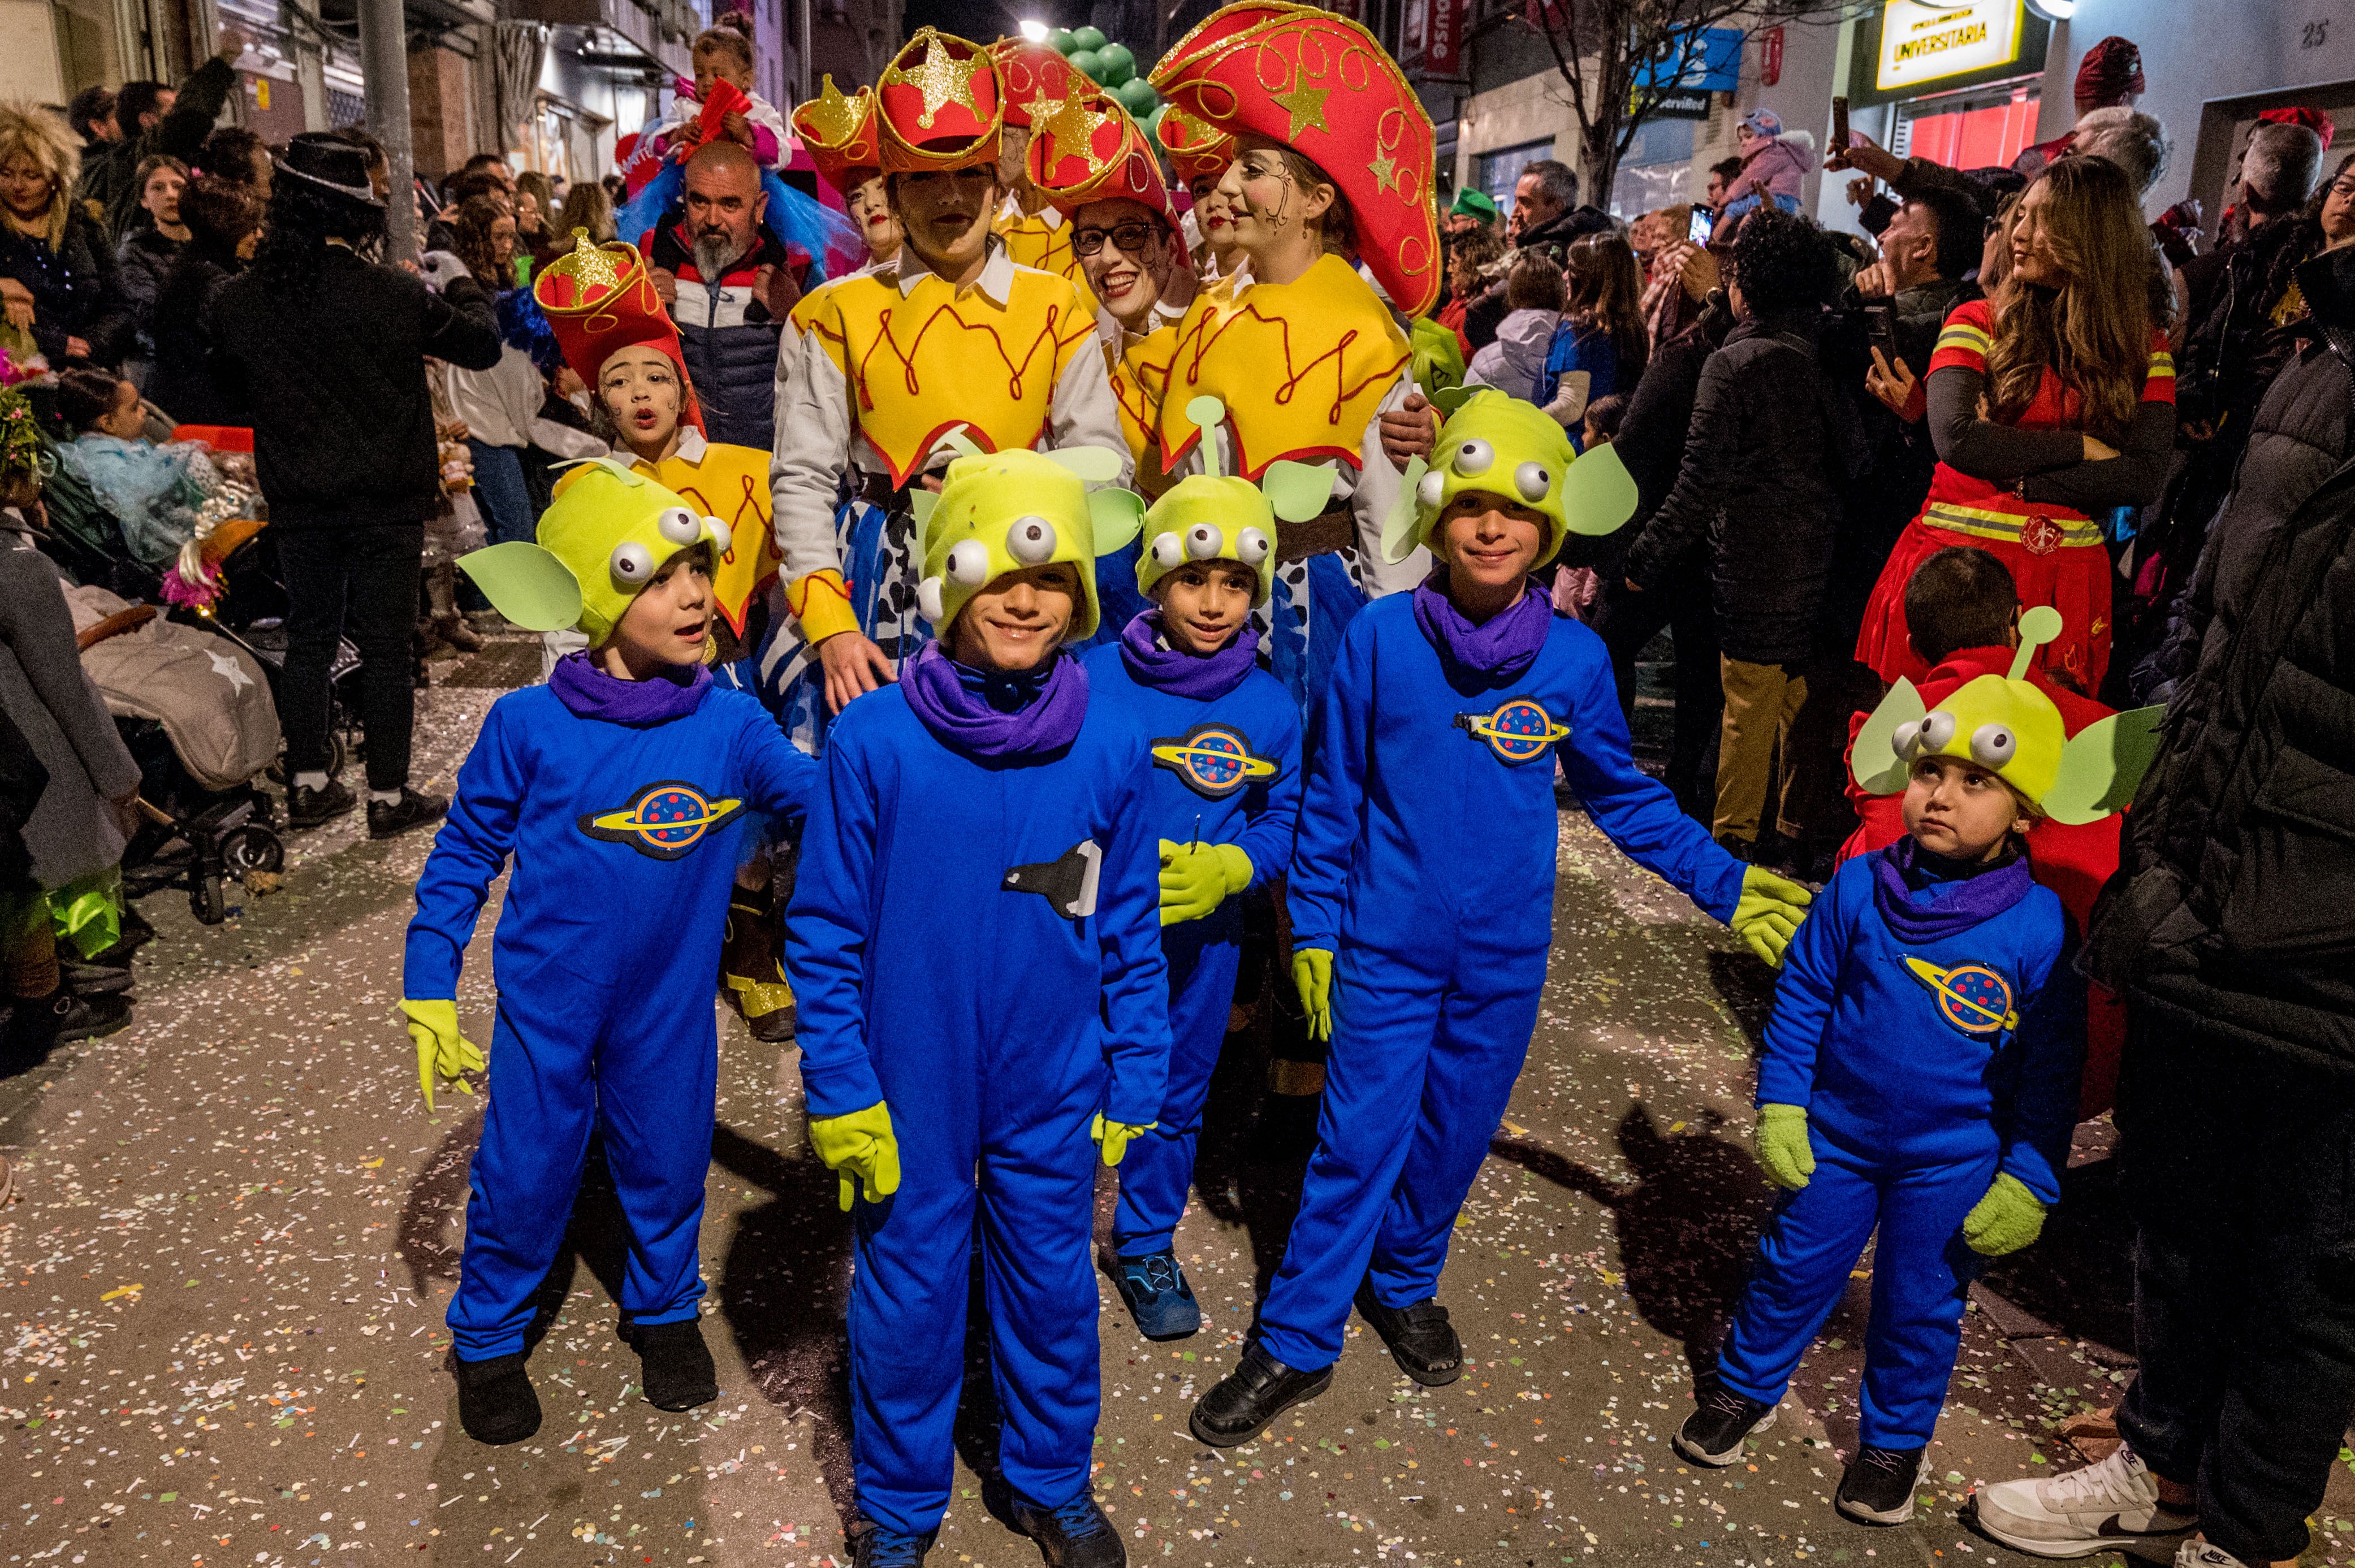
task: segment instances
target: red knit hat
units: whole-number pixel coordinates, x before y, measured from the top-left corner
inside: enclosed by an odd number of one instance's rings
[[[2330,149],[2335,134],[2335,125],[2331,117],[2321,111],[2304,106],[2291,106],[2261,111],[2257,118],[2262,122],[2303,126],[2316,132],[2325,151]]]
[[[2074,80],[2074,97],[2079,100],[2093,100],[2105,106],[2121,102],[2126,96],[2142,93],[2147,89],[2137,46],[2123,37],[2110,35],[2093,46],[2083,57]]]

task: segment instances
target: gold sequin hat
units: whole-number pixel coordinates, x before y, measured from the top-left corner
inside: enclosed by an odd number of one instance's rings
[[[881,166],[873,91],[865,86],[846,97],[826,75],[819,96],[797,106],[792,113],[792,127],[807,149],[818,173],[845,196],[861,181],[848,177],[856,171],[878,171]]]
[[[881,167],[887,173],[945,172],[996,164],[1003,121],[1002,86],[987,49],[925,26],[884,69],[874,90]]]
[[[1061,104],[1052,115],[1036,121],[1027,154],[1028,176],[1065,216],[1074,216],[1088,203],[1123,198],[1135,200],[1155,211],[1176,230],[1179,217],[1151,146],[1141,128],[1119,103],[1099,91],[1092,90]]]
[[[1347,198],[1355,218],[1359,254],[1395,305],[1410,317],[1425,313],[1438,299],[1443,269],[1433,203],[1433,133],[1427,113],[1395,63],[1364,26],[1333,13],[1276,0],[1244,0],[1217,11],[1178,43],[1153,71],[1150,84],[1178,111],[1230,135],[1252,134],[1290,147],[1312,161]]]

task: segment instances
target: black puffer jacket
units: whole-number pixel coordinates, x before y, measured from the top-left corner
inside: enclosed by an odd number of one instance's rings
[[[133,315],[119,293],[112,251],[98,226],[76,210],[69,212],[61,241],[52,248],[45,237],[26,236],[0,224],[0,274],[14,278],[34,294],[36,317],[31,335],[54,369],[68,368],[67,339],[78,336],[90,346],[89,363],[112,368],[133,345]]]
[[[2216,521],[2196,577],[2191,610],[2198,662],[2169,707],[2163,746],[2126,821],[2121,867],[2095,912],[2087,955],[2093,971],[2154,1022],[2210,1045],[2355,1076],[2355,250],[2314,259],[2297,275],[2325,339],[2283,371],[2259,408],[2235,489]]]
[[[1666,502],[1629,548],[1625,576],[1646,592],[1657,587],[1688,552],[1707,540],[1721,646],[1727,657],[1753,663],[1798,663],[1812,654],[1842,513],[1838,487],[1850,462],[1838,454],[1849,431],[1816,367],[1820,312],[1785,318],[1753,318],[1738,323],[1703,368],[1678,479]]]

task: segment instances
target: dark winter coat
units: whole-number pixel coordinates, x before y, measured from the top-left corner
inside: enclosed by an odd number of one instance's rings
[[[133,352],[152,360],[155,351],[153,334],[154,313],[165,282],[188,242],[171,239],[151,226],[126,234],[116,249],[116,285],[118,295],[130,312],[134,342]]]
[[[177,88],[174,106],[144,135],[126,124],[123,137],[85,154],[74,194],[76,207],[101,224],[111,239],[129,232],[138,207],[137,168],[150,155],[169,155],[191,166],[199,161],[200,151],[239,81],[237,70],[229,63],[215,57],[197,68]]]
[[[723,280],[702,280],[685,236],[682,209],[674,208],[645,238],[645,250],[650,266],[670,272],[684,285],[670,312],[679,330],[687,370],[704,416],[709,440],[766,451],[773,449],[776,366],[783,325],[771,316],[751,281],[763,265],[796,271],[791,252],[766,228],[758,229],[753,251],[730,264]]]
[[[224,383],[251,413],[258,475],[274,528],[415,524],[434,514],[442,494],[435,429],[423,363],[428,355],[475,371],[496,365],[503,347],[489,298],[470,277],[454,280],[437,296],[408,272],[364,260],[346,249],[328,247],[311,288],[293,295],[268,286],[260,273],[248,270],[218,290],[211,318]]]
[[[1566,566],[1593,567],[1600,573],[1606,594],[1623,594],[1624,564],[1632,545],[1670,494],[1680,470],[1702,370],[1733,324],[1726,312],[1713,309],[1654,351],[1631,392],[1613,450],[1637,485],[1638,503],[1625,526],[1599,538],[1569,535],[1559,558]],[[1706,543],[1701,540],[1689,548],[1687,565],[1705,565]],[[1677,562],[1666,568],[1671,580],[1678,577]]]
[[[101,229],[78,211],[69,213],[62,240],[53,249],[45,238],[27,236],[0,223],[0,273],[20,281],[34,295],[36,318],[31,335],[54,369],[68,368],[67,338],[79,336],[90,344],[90,363],[109,368],[117,366],[133,343],[133,314],[119,294],[112,249]]]
[[[1579,206],[1525,230],[1515,243],[1516,250],[1543,250],[1559,267],[1572,243],[1585,235],[1610,232],[1615,225],[1608,215],[1591,206]],[[1495,341],[1500,323],[1509,312],[1506,281],[1501,279],[1467,306],[1462,329],[1475,352]]]
[[[2161,751],[2126,820],[2121,870],[2094,912],[2088,967],[2153,1023],[2211,1047],[2355,1075],[2355,250],[2314,259],[2297,276],[2325,338],[2282,372],[2260,407],[2235,488],[2215,522],[2191,595],[2198,662],[2169,706]]]
[[[1678,478],[1668,497],[1630,547],[1624,575],[1646,592],[1659,585],[1687,553],[1707,542],[1721,651],[1744,662],[1798,664],[1813,654],[1840,519],[1839,482],[1847,465],[1835,451],[1847,426],[1831,413],[1831,397],[1817,370],[1817,319],[1812,314],[1786,319],[1754,318],[1739,323],[1703,367]]]
[[[155,303],[151,332],[155,346],[146,395],[152,402],[179,424],[245,426],[252,422],[244,404],[220,379],[212,313],[216,300],[239,266],[232,255],[215,255],[191,246],[164,281]]]

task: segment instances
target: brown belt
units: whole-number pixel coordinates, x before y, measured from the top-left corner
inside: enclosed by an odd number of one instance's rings
[[[1336,506],[1305,522],[1284,524],[1279,534],[1277,558],[1279,565],[1287,565],[1316,556],[1333,553],[1355,542],[1355,520],[1346,506]]]

